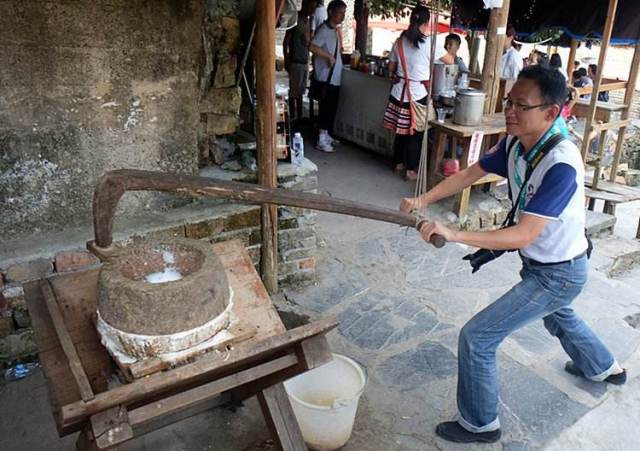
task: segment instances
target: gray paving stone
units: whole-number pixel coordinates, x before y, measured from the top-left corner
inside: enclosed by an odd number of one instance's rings
[[[588,407],[574,400],[529,369],[502,353],[499,356],[499,365],[498,376],[500,388],[500,399],[508,407],[501,412],[501,416],[511,415],[519,420],[526,436],[536,443],[543,443],[574,423],[589,411]]]
[[[388,315],[376,321],[373,327],[370,328],[357,337],[352,340],[354,344],[366,349],[381,349],[395,331],[395,329],[388,321]]]
[[[369,240],[358,242],[355,247],[355,256],[359,264],[367,264],[378,263],[388,261],[389,256],[386,253],[382,240]]]
[[[529,451],[533,448],[531,448],[529,443],[525,442],[514,441],[512,442],[503,443],[503,450],[506,451]]]
[[[377,369],[383,380],[388,384],[408,389],[416,388],[428,382],[455,376],[457,369],[457,362],[455,356],[447,349],[440,344],[432,341],[425,341],[412,350],[393,356],[381,363]]]
[[[425,307],[418,303],[410,299],[398,305],[394,308],[393,313],[401,317],[406,319],[410,319]]]
[[[334,306],[339,304],[348,298],[352,297],[368,288],[369,283],[365,275],[360,272],[357,268],[348,267],[334,258],[323,262],[319,265],[318,284],[307,288],[299,292],[288,290],[286,295],[296,303],[312,310],[322,313]]]

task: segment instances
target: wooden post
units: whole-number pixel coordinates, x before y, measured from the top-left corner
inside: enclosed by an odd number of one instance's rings
[[[257,99],[256,120],[257,160],[258,169],[257,174],[258,184],[272,188],[277,186],[277,174],[275,150],[276,115],[275,106],[275,42],[276,8],[275,0],[257,0],[256,5],[256,46],[255,50],[256,70],[256,95]],[[270,204],[263,204],[261,214],[261,233],[262,237],[261,254],[261,276],[268,291],[272,294],[278,292],[277,263],[277,206]]]
[[[571,39],[571,44],[570,51],[567,64],[567,71],[568,79],[569,83],[572,83],[573,79],[574,64],[576,52],[577,51],[578,41],[574,39]]]
[[[482,90],[488,95],[485,104],[484,113],[487,114],[495,113],[500,82],[501,60],[503,52],[509,10],[510,4],[510,0],[504,0],[501,8],[492,9],[489,21],[486,38],[487,42],[482,73]]]
[[[476,74],[480,73],[480,68],[478,60],[478,57],[480,45],[480,39],[476,31],[470,31],[470,39],[467,40],[470,50],[470,60],[469,69],[472,74]]]
[[[355,47],[359,52],[363,59],[367,52],[368,28],[368,18],[369,14],[368,7],[365,0],[355,0],[354,7],[354,12],[356,23],[355,43]]]
[[[634,98],[636,84],[640,68],[640,44],[636,44],[634,54],[632,61],[625,93],[624,102],[626,107],[622,113],[621,119],[624,120],[629,119]],[[615,183],[617,169],[621,156],[623,143],[626,130],[626,126],[622,126],[619,130],[614,157],[611,168],[610,181]]]
[[[598,63],[598,70],[594,82],[591,95],[591,100],[586,122],[581,151],[583,161],[585,161],[590,143],[589,137],[592,130],[592,127],[595,117],[598,94],[602,79],[603,70],[610,41],[618,0],[609,0],[609,4],[603,33],[602,37]]]

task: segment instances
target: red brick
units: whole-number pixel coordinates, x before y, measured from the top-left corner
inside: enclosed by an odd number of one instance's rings
[[[98,263],[99,259],[91,253],[85,250],[74,250],[70,251],[62,251],[57,253],[55,257],[55,267],[57,272],[61,272],[77,270]]]
[[[309,258],[298,261],[298,265],[300,269],[315,269],[316,263],[314,256]]]
[[[23,263],[16,264],[9,267],[5,275],[6,281],[7,283],[16,282],[25,282],[31,280],[39,279],[45,277],[53,272],[53,266],[50,260],[42,258]]]

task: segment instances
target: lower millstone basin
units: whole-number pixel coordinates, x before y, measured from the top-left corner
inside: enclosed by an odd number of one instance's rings
[[[137,358],[150,357],[186,349],[208,339],[228,326],[231,307],[231,294],[225,271],[219,258],[214,252],[210,243],[182,238],[172,238],[164,240],[147,240],[119,249],[115,256],[106,261],[100,274],[98,286],[98,329],[104,343],[112,352],[118,352]]]

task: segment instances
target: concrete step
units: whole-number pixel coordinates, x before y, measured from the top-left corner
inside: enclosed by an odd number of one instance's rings
[[[586,232],[589,237],[594,237],[608,235],[612,234],[616,221],[616,217],[612,215],[596,211],[586,210]]]

